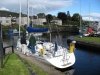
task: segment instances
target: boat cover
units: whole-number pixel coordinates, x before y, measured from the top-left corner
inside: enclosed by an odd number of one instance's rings
[[[34,32],[48,32],[50,30],[47,28],[39,28],[27,27],[27,30],[29,33]]]

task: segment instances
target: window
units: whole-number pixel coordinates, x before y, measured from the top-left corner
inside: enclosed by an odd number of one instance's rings
[[[6,22],[7,23],[9,23],[8,19]]]

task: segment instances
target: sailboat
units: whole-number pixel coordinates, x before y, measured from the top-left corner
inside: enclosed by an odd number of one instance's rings
[[[36,40],[35,51],[37,52],[31,55],[33,56],[37,59],[47,64],[54,66],[58,68],[66,68],[72,66],[75,62],[75,58],[74,51],[70,52],[70,50],[64,47],[57,44],[57,42],[54,43],[45,41],[38,40],[37,42]],[[32,32],[33,33],[34,32],[35,34],[36,30],[38,32],[39,31],[44,32],[48,32],[48,29],[47,28],[39,29],[35,29],[31,27],[27,27],[27,31],[31,33]],[[72,41],[72,44],[75,46],[76,41]]]
[[[66,48],[61,45],[58,45],[56,40],[55,43],[50,42],[46,41],[37,40],[36,42],[35,49],[35,53],[30,55],[32,55],[33,56],[37,59],[41,61],[42,62],[47,63],[45,64],[51,65],[57,68],[66,68],[72,66],[75,62],[76,61],[74,53],[75,45],[76,41],[72,41],[71,44],[73,45],[70,45],[69,49]],[[35,34],[36,30],[38,32],[39,31],[44,32],[48,32],[49,29],[45,28],[35,29],[31,27],[27,27],[27,31],[31,33],[32,32],[33,33],[34,32]],[[20,49],[21,49],[20,39],[19,41],[18,39],[17,44],[18,42],[17,48]],[[26,55],[29,55],[27,54],[32,53],[30,49],[27,47]],[[28,46],[29,42],[27,39],[27,44]]]
[[[75,62],[76,61],[74,53],[75,45],[76,41],[72,41],[70,46],[69,49],[66,48],[61,45],[58,45],[56,40],[55,43],[52,43],[51,40],[51,32],[50,34],[50,42],[38,40],[36,42],[35,49],[35,53],[31,55],[33,56],[37,59],[41,61],[42,62],[47,63],[45,64],[51,65],[57,68],[66,68],[72,66]],[[35,28],[28,26],[26,29],[28,33],[33,33],[42,32],[47,33],[51,31],[47,28]],[[17,48],[20,47],[21,48],[20,40],[19,39],[17,43],[19,43],[17,47]],[[26,54],[28,54],[29,51],[31,54],[31,51],[28,47],[27,50]],[[28,46],[29,42],[27,39],[27,44]]]

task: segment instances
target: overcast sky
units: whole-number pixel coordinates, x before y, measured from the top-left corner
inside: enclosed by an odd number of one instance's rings
[[[51,14],[57,16],[58,12],[65,12],[67,15],[67,11],[69,11],[71,16],[75,13],[77,13],[81,14],[83,19],[85,20],[89,20],[89,19],[93,21],[100,21],[100,0],[29,0],[29,14],[32,15],[32,8],[33,10],[33,14],[35,15],[39,13]],[[20,5],[20,1],[21,1],[22,8],[21,12],[26,14],[27,12],[27,0],[4,0],[0,0],[0,10],[5,10],[10,11],[17,12],[21,11],[19,10],[20,6],[18,5]]]

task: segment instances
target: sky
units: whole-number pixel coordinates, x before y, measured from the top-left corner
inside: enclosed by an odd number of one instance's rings
[[[59,12],[65,12],[67,15],[67,11],[69,11],[71,16],[73,16],[73,14],[78,13],[81,15],[83,20],[98,21],[100,21],[100,0],[28,0],[29,2],[29,15],[33,15],[31,14],[35,15],[39,13],[51,14],[57,16]],[[9,11],[18,12],[19,14],[20,10],[20,1],[21,1],[21,12],[25,14],[27,14],[27,0],[5,0],[0,0],[0,10],[5,10]],[[32,12],[33,9],[33,14]]]

